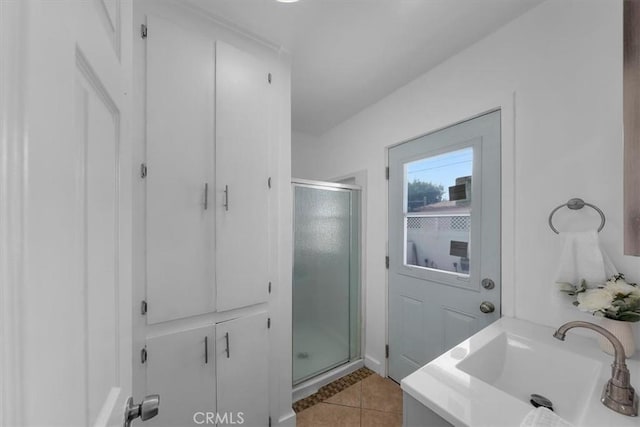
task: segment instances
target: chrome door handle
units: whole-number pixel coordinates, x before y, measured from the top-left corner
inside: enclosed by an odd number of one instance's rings
[[[493,303],[487,301],[483,301],[480,305],[480,311],[484,313],[491,313],[495,311],[495,307]]]
[[[141,404],[135,405],[133,403],[133,398],[129,397],[126,404],[124,422],[124,427],[130,427],[133,420],[140,417],[143,422],[154,417],[159,413],[159,395],[155,394],[153,395],[149,395],[144,398]]]

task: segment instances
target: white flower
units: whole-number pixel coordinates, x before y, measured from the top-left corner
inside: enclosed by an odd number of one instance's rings
[[[621,279],[607,281],[605,285],[604,290],[608,292],[613,296],[620,295],[625,296],[631,295],[640,296],[640,288],[639,288],[628,283],[623,279],[619,278]]]
[[[593,312],[601,310],[605,310],[612,307],[613,298],[613,294],[603,289],[591,289],[577,295],[578,307],[579,310],[584,311]]]

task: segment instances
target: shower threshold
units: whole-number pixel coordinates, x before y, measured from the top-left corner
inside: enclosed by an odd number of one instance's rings
[[[309,396],[317,392],[322,387],[337,379],[349,374],[365,366],[363,359],[360,359],[342,364],[293,386],[292,399],[294,402]]]

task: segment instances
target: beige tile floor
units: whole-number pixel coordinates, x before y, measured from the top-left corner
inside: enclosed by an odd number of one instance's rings
[[[399,385],[389,379],[382,378],[378,374],[373,374],[329,398],[297,414],[297,427],[400,427],[402,423],[402,393]]]

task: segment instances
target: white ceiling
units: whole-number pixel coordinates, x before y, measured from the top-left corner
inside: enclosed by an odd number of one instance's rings
[[[436,65],[540,3],[543,0],[301,0],[297,3],[279,3],[274,0],[184,0],[218,18],[231,23],[274,44],[282,47],[292,54],[292,125],[294,130],[318,135],[323,133],[417,77]]]

